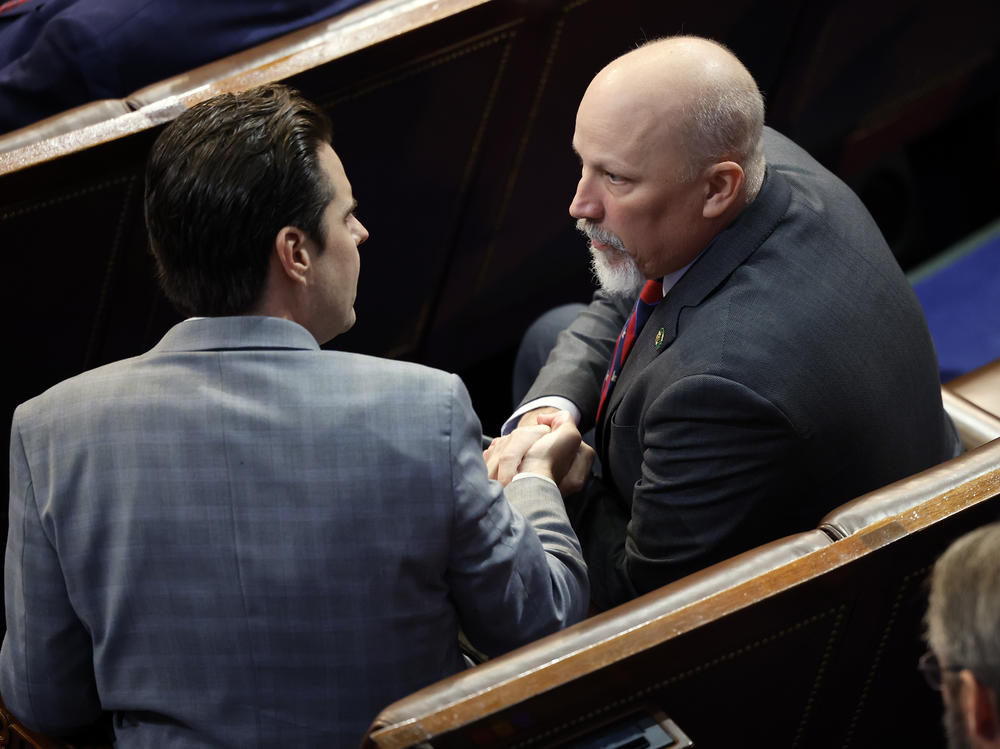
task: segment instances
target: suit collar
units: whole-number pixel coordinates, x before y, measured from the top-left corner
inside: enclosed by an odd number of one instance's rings
[[[605,424],[609,420],[632,382],[653,359],[669,347],[676,337],[680,312],[685,308],[699,305],[733,273],[770,235],[786,213],[791,199],[791,190],[785,178],[779,172],[768,167],[763,185],[757,197],[732,224],[714,238],[651,314],[638,336],[609,397]]]
[[[151,351],[156,353],[184,351],[231,350],[250,349],[304,349],[319,350],[319,346],[311,334],[299,324],[281,318],[258,316],[233,316],[231,317],[191,318],[172,327]]]
[[[663,308],[656,311],[663,316],[661,324],[669,323],[664,346],[669,345],[676,335],[677,319],[682,308],[700,304],[734,272],[770,235],[787,211],[792,191],[783,175],[768,167],[763,185],[757,197],[737,219],[714,238],[670,293]]]

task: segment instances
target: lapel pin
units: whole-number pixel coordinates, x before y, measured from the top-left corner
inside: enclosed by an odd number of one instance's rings
[[[659,349],[663,343],[665,336],[665,331],[663,327],[662,327],[657,331],[654,342],[654,348]]]

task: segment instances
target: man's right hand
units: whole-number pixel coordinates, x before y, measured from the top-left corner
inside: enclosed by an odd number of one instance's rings
[[[508,435],[494,440],[484,454],[490,478],[498,480],[506,486],[517,472],[530,472],[552,478],[559,486],[561,494],[565,497],[580,490],[589,474],[595,452],[582,439],[570,412],[550,408],[533,411],[537,423],[527,426],[520,426]]]
[[[546,413],[541,413],[542,409],[536,409],[537,424],[549,427],[551,431],[541,437],[528,448],[519,466],[520,471],[540,473],[547,472],[558,485],[563,498],[581,490],[589,473],[594,460],[594,450],[582,441],[580,433],[570,413],[553,409]]]

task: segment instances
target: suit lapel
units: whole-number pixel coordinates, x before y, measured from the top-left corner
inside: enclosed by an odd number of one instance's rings
[[[756,199],[733,224],[716,236],[653,312],[638,336],[608,399],[606,416],[603,420],[605,431],[622,399],[643,370],[660,354],[669,348],[677,336],[679,316],[684,308],[698,306],[718,288],[739,266],[743,264],[773,231],[787,211],[791,196],[790,188],[784,176],[768,168],[764,183]],[[656,345],[658,336],[662,340]]]

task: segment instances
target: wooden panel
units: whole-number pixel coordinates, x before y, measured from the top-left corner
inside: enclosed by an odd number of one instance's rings
[[[807,148],[832,158],[840,150],[851,163],[834,161],[834,166],[856,172],[885,150],[940,123],[964,97],[966,104],[974,97],[991,94],[991,87],[972,88],[977,70],[997,66],[997,43],[1000,39],[1000,7],[989,0],[957,0],[945,10],[935,1],[869,3],[863,0],[842,0],[805,6],[785,70],[773,96],[769,98],[770,116],[783,125],[787,134]],[[884,132],[896,128],[895,134],[886,142]]]
[[[0,154],[0,175],[143,131],[174,119],[183,109],[218,93],[240,90],[264,83],[282,80],[423,27],[428,26],[491,0],[373,0],[338,15],[244,51],[148,86],[127,97],[122,103],[137,110],[103,121],[96,120],[87,112],[69,112],[46,119],[38,132],[48,140],[30,145],[30,127],[17,131],[16,142],[29,144]],[[118,111],[118,107],[110,101],[78,109]],[[82,119],[86,127],[76,129]]]
[[[904,269],[909,269],[976,230],[997,216],[989,175],[1000,166],[997,99],[1000,88],[1000,5],[992,0],[959,0],[944,5],[936,0],[897,0],[875,3],[860,0],[805,4],[781,77],[768,98],[769,122],[808,150],[857,192],[873,215]]]
[[[1000,438],[1000,417],[981,408],[963,397],[956,394],[947,387],[942,387],[942,399],[946,411],[953,422],[965,448],[972,449],[992,440]]]
[[[996,360],[973,371],[947,382],[945,388],[1000,419],[1000,360]]]
[[[416,358],[443,277],[452,259],[456,230],[484,144],[481,136],[496,106],[495,90],[506,73],[518,24],[505,22],[483,30],[478,22],[467,36],[439,25],[431,30],[433,41],[419,33],[389,49],[379,48],[289,80],[330,113],[334,126],[334,146],[343,160],[361,209],[357,213],[372,235],[361,249],[362,269],[356,306],[358,322],[353,329],[330,344],[335,348],[400,357]],[[394,301],[389,306],[380,300],[388,291]]]
[[[461,368],[474,363],[486,329],[497,347],[514,345],[533,318],[552,306],[570,301],[586,301],[592,289],[586,244],[575,231],[568,209],[579,177],[579,165],[571,146],[577,106],[592,76],[611,60],[645,40],[680,33],[704,34],[730,43],[762,80],[772,79],[780,63],[799,4],[797,0],[760,4],[739,0],[728,3],[725,11],[694,4],[656,3],[645,0],[576,0],[547,4],[546,13],[533,9],[514,54],[513,70],[498,93],[500,104],[486,134],[487,144],[473,198],[468,207],[447,282],[438,304],[424,356],[429,363]]]
[[[651,704],[670,716],[698,746],[763,745],[813,747],[941,745],[939,696],[927,688],[915,666],[923,646],[924,579],[933,560],[960,534],[1000,517],[1000,445],[998,441],[932,470],[953,478],[946,490],[928,497],[922,492],[929,483],[917,480],[913,504],[902,507],[897,499],[900,481],[889,495],[894,514],[884,516],[873,492],[866,504],[874,520],[854,534],[808,552],[779,567],[750,577],[672,610],[656,604],[712,574],[709,569],[478,668],[439,683],[385,709],[369,739],[375,747],[403,747],[430,740],[435,746],[541,747],[629,705]],[[633,619],[638,607],[652,614],[647,622],[637,624]],[[903,714],[907,721],[886,720],[886,716]],[[520,674],[510,666],[522,662]]]
[[[27,366],[12,369],[5,394],[5,412],[9,415],[14,406],[64,378],[107,361],[142,352],[159,332],[148,330],[158,299],[141,213],[142,187],[141,170],[126,161],[120,170],[93,171],[101,155],[90,151],[77,157],[0,181],[0,235],[8,251],[6,265],[10,287],[4,297],[4,317],[17,323],[8,327],[13,350],[23,356]]]

